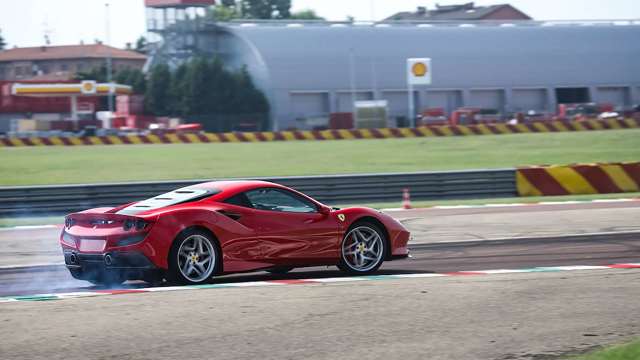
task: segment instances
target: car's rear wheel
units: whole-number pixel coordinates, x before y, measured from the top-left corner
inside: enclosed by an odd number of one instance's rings
[[[173,244],[169,257],[169,271],[168,276],[170,281],[182,284],[202,284],[208,282],[215,272],[218,267],[221,260],[220,251],[216,243],[210,234],[204,231],[196,229],[192,229],[181,233]]]
[[[293,267],[283,266],[279,266],[277,267],[272,268],[265,270],[268,272],[272,274],[281,275],[285,274],[293,270],[295,268]]]
[[[351,227],[343,239],[341,246],[341,258],[338,267],[345,272],[352,274],[369,274],[377,271],[384,261],[387,243],[384,232],[375,224],[368,222],[358,222]]]

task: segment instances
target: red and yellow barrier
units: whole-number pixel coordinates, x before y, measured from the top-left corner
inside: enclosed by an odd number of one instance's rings
[[[516,179],[519,196],[544,196],[590,194],[636,192],[640,191],[640,162],[623,163],[583,164],[560,166],[545,166],[522,168],[517,170]]]
[[[514,125],[501,123],[497,124],[466,125],[452,126],[431,126],[415,128],[352,129],[304,131],[259,132],[207,133],[189,134],[143,135],[113,136],[78,137],[58,137],[0,138],[0,147],[41,146],[113,145],[130,144],[155,144],[224,143],[282,141],[370,139],[427,137],[465,136],[478,135],[499,135],[506,134],[581,131],[640,128],[640,119],[627,119],[591,120],[579,122],[558,121],[552,122],[542,122]]]

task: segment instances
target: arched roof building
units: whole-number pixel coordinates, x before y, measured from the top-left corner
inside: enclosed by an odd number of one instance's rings
[[[502,113],[531,110],[554,113],[559,102],[610,102],[619,107],[629,107],[640,101],[640,21],[619,22],[571,23],[567,22],[549,23],[534,22],[462,24],[458,23],[381,23],[373,24],[256,22],[217,24],[198,46],[222,57],[228,65],[236,67],[247,65],[256,82],[266,93],[272,106],[271,118],[276,128],[306,127],[304,119],[328,117],[329,113],[351,111],[353,99],[386,99],[391,117],[408,115],[408,92],[405,72],[407,57],[428,57],[432,59],[433,85],[417,88],[414,94],[418,109],[441,107],[448,112],[462,106],[498,109]]]

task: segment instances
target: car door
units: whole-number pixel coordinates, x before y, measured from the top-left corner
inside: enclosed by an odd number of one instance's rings
[[[331,258],[337,258],[339,254],[340,226],[334,215],[320,213],[317,204],[293,192],[284,189],[266,187],[248,191],[245,194],[255,210],[255,219],[258,224],[259,233],[257,235],[261,242],[263,255],[268,262],[293,264],[297,261],[306,263],[319,262]]]
[[[262,267],[267,267],[272,264],[263,262],[262,242],[257,236],[260,232],[255,210],[246,198],[243,192],[227,199],[223,202],[227,204],[225,208],[217,210],[218,214],[222,215],[228,219],[221,221],[219,232],[223,231],[227,234],[223,234],[228,240],[222,244],[222,248],[225,259],[225,271],[244,271]]]

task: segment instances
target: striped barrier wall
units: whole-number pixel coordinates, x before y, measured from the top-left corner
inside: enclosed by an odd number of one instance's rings
[[[454,136],[491,135],[558,132],[640,128],[640,119],[627,118],[627,119],[590,120],[578,122],[561,121],[528,123],[515,125],[502,123],[498,124],[428,126],[415,128],[350,129],[301,131],[259,132],[206,133],[153,135],[100,136],[86,137],[62,137],[58,136],[21,138],[11,137],[0,138],[0,147],[45,146],[117,145],[130,144],[179,144],[202,143],[225,143],[287,141],[322,140],[380,139],[387,138],[437,137]]]
[[[640,162],[628,162],[626,163],[580,164],[561,166],[547,166],[520,168],[516,172],[516,185],[519,196],[546,196],[592,194],[635,192],[640,191]]]

